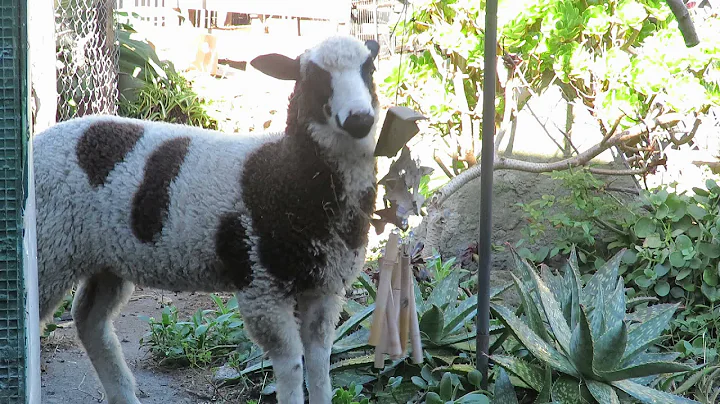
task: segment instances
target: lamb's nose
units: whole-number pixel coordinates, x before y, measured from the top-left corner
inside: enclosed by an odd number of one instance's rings
[[[370,114],[366,113],[361,113],[357,114],[351,114],[346,118],[342,128],[355,138],[359,139],[363,138],[368,135],[374,123],[374,116]]]

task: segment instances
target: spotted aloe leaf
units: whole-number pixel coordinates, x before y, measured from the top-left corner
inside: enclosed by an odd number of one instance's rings
[[[579,309],[582,298],[580,295],[580,291],[582,291],[582,285],[580,273],[577,261],[577,257],[575,249],[573,248],[570,255],[566,272],[566,285],[570,292],[570,326],[573,330],[576,327],[579,320]]]
[[[547,332],[545,325],[536,305],[532,298],[532,297],[525,284],[512,273],[510,273],[514,281],[523,305],[526,317],[527,317],[528,325],[537,335],[547,342],[552,342]]]
[[[501,368],[497,379],[494,386],[493,404],[517,404],[518,402],[516,393],[508,375],[505,370]]]
[[[605,312],[604,313],[605,303],[605,296],[602,288],[595,297],[593,304],[589,306],[587,306],[588,316],[593,334],[597,336],[601,335],[604,331],[606,327]]]
[[[584,309],[580,305],[579,317],[578,322],[572,333],[570,347],[569,357],[577,369],[584,375],[593,375],[593,362],[594,344],[589,322]]]
[[[437,343],[441,340],[443,334],[444,322],[444,316],[442,310],[437,306],[433,304],[431,308],[424,313],[423,313],[419,322],[419,328],[422,334],[425,334],[430,341]]]
[[[579,380],[568,376],[563,375],[558,378],[553,385],[551,394],[553,402],[564,404],[587,404],[594,403],[595,400],[584,383],[581,384]]]
[[[587,388],[598,403],[609,404],[621,404],[617,395],[614,389],[611,385],[600,382],[593,380],[586,380]]]
[[[597,339],[594,351],[593,363],[594,373],[601,371],[606,371],[617,368],[624,354],[627,342],[627,328],[626,323],[622,322],[607,331]]]
[[[434,305],[444,310],[450,302],[457,302],[458,290],[461,276],[463,272],[459,270],[453,270],[437,284],[428,297],[426,301],[426,306],[428,309]]]
[[[533,270],[530,274],[532,282],[540,297],[542,308],[552,331],[558,343],[567,355],[570,351],[570,347],[571,331],[565,318],[562,313],[560,305],[548,287]]]
[[[678,308],[678,304],[674,304],[656,312],[649,318],[635,327],[629,330],[628,335],[628,340],[626,349],[623,360],[628,360],[638,353],[643,351],[649,346],[655,342],[668,325],[673,315]]]
[[[444,333],[446,336],[456,332],[471,319],[474,318],[477,312],[477,295],[474,295],[464,300],[454,308],[445,312],[446,322]]]
[[[693,367],[684,364],[673,362],[656,362],[652,362],[635,364],[635,365],[621,369],[610,371],[602,371],[598,372],[602,378],[609,381],[613,381],[638,378],[665,373],[685,372],[693,369]]]
[[[615,255],[598,269],[597,271],[586,284],[583,291],[583,295],[587,297],[595,296],[598,292],[598,290],[602,288],[606,297],[614,291],[618,277],[618,269],[622,258],[626,250],[623,249]]]
[[[545,386],[545,378],[543,369],[536,365],[527,362],[519,358],[513,356],[499,355],[492,355],[492,360],[497,364],[520,379],[524,383],[531,388],[537,391],[542,391]]]
[[[543,280],[559,301],[563,301],[565,298],[566,290],[564,286],[563,281],[561,277],[552,273],[549,267],[545,266],[541,266],[540,271],[541,277]],[[526,282],[530,282],[529,277]]]
[[[653,404],[657,403],[678,404],[701,404],[697,401],[664,392],[626,380],[620,380],[611,382],[612,385],[644,403]]]
[[[624,282],[622,277],[620,277],[613,292],[606,298],[603,304],[604,319],[605,327],[602,332],[603,333],[610,329],[616,329],[620,324],[624,322],[626,315],[626,299],[625,295]]]
[[[564,373],[579,377],[579,373],[563,354],[559,352],[550,344],[544,341],[536,334],[523,322],[508,309],[500,305],[491,304],[491,309],[495,317],[500,319],[510,330],[519,341],[526,348],[538,359],[549,364],[555,369]]]

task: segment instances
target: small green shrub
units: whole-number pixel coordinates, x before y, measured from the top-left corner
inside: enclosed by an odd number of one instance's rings
[[[211,129],[218,129],[217,121],[206,112],[203,102],[193,90],[187,80],[178,73],[170,61],[161,61],[150,43],[133,28],[131,24],[122,24],[117,32],[119,43],[119,66],[118,85],[119,95],[118,115],[127,117],[191,125]]]
[[[526,320],[522,320],[506,307],[496,304],[491,305],[492,312],[507,328],[521,345],[525,356],[493,354],[491,359],[540,394],[549,393],[553,401],[580,403],[580,402],[619,403],[621,398],[631,397],[645,403],[688,403],[697,402],[646,386],[660,374],[670,374],[692,370],[691,366],[676,362],[677,353],[658,353],[652,351],[679,305],[674,304],[660,304],[633,311],[634,317],[627,317],[628,306],[632,307],[638,302],[626,300],[624,284],[619,269],[624,250],[615,255],[585,282],[581,279],[574,250],[571,254],[563,276],[553,274],[548,267],[542,266],[540,276],[530,264],[511,249],[521,279],[513,275],[516,287],[521,297]],[[551,377],[546,376],[549,368],[553,371]]]
[[[177,308],[173,306],[166,306],[162,312],[161,317],[158,321],[154,317],[138,316],[150,325],[150,330],[140,341],[142,345],[148,345],[153,356],[163,364],[174,366],[180,366],[205,367],[227,357],[234,352],[233,361],[237,363],[247,360],[250,355],[252,345],[245,333],[242,320],[237,309],[237,301],[234,296],[226,304],[216,295],[210,294],[216,306],[214,310],[199,310],[187,321],[180,321]]]
[[[576,245],[580,262],[589,265],[589,269],[596,269],[604,264],[604,258],[616,253],[621,249],[627,249],[620,266],[620,274],[624,275],[628,286],[640,293],[656,296],[663,301],[676,301],[683,298],[689,303],[714,303],[720,301],[720,186],[712,179],[706,180],[706,189],[693,188],[694,195],[670,192],[665,188],[642,192],[637,200],[621,200],[604,191],[606,185],[584,170],[552,174],[570,191],[566,196],[556,197],[547,195],[527,204],[520,204],[526,212],[529,224],[525,232],[526,240],[533,241],[542,236],[548,228],[557,228],[558,236],[550,248],[540,248],[536,253],[519,249],[520,255],[538,262],[567,252]],[[553,206],[562,206],[562,211],[553,211]]]

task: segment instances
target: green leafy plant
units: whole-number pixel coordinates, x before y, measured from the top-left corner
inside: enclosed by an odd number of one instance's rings
[[[675,361],[677,353],[658,353],[650,351],[668,325],[679,305],[673,304],[661,304],[650,306],[634,322],[627,318],[627,309],[637,303],[627,301],[622,277],[617,274],[624,251],[620,252],[607,261],[587,282],[583,282],[578,269],[576,253],[572,251],[563,276],[553,274],[547,266],[541,266],[541,275],[511,248],[521,279],[513,275],[516,287],[521,297],[526,320],[522,320],[506,307],[496,304],[491,305],[492,312],[506,327],[529,354],[528,360],[512,355],[492,354],[492,360],[534,390],[548,393],[554,401],[578,403],[582,402],[619,403],[621,397],[629,396],[646,403],[666,402],[671,403],[690,403],[695,401],[649,387],[646,383],[661,374],[690,371],[692,367]],[[549,368],[556,373],[549,379],[546,373]]]
[[[119,98],[118,115],[134,118],[192,125],[210,129],[218,129],[218,122],[208,114],[202,101],[185,78],[177,72],[171,62],[160,60],[151,43],[133,28],[131,23],[124,23],[117,32],[119,44],[119,67],[118,82]]]
[[[237,300],[233,296],[226,304],[216,294],[210,294],[217,308],[210,310],[199,310],[187,321],[180,321],[177,308],[173,306],[165,306],[159,320],[144,315],[138,317],[150,325],[150,331],[140,340],[141,344],[149,347],[152,354],[160,363],[175,366],[182,366],[203,367],[215,363],[222,358],[226,358],[235,351],[243,358],[233,358],[234,361],[250,360],[252,344],[245,334],[242,321],[237,310]]]
[[[365,397],[362,393],[363,387],[362,385],[356,385],[354,382],[349,385],[347,389],[341,388],[336,388],[333,393],[332,404],[369,404],[369,399]]]

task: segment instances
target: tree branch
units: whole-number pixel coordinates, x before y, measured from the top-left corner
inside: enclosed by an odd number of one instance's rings
[[[699,39],[688,10],[682,0],[666,0],[667,4],[670,8],[675,17],[678,22],[678,27],[682,34],[687,48],[693,47],[699,44]]]
[[[606,150],[627,141],[634,140],[644,134],[652,131],[659,126],[676,124],[683,119],[684,115],[677,113],[668,113],[629,128],[610,137],[606,141],[596,144],[578,155],[557,162],[541,163],[531,162],[496,156],[493,170],[501,170],[506,169],[534,173],[539,173],[557,171],[585,165]],[[453,194],[469,182],[479,177],[481,172],[479,164],[464,171],[452,179],[432,196],[430,203],[439,207]]]

